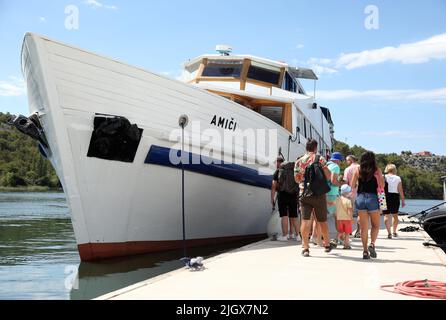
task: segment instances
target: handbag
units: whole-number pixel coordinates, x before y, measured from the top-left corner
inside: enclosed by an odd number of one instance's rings
[[[387,205],[386,198],[385,187],[381,185],[380,186],[379,180],[380,182],[380,176],[377,171],[375,174],[375,177],[377,180],[378,185],[377,192],[378,199],[380,210],[387,210]]]

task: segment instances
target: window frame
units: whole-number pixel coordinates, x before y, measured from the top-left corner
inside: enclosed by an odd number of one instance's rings
[[[240,90],[245,90],[246,86],[246,83],[249,83],[269,88],[275,87],[281,89],[283,83],[286,70],[285,66],[280,68],[280,72],[278,84],[273,84],[266,82],[250,78],[248,78],[248,73],[253,61],[251,58],[233,59],[233,61],[238,61],[239,59],[242,64],[242,67],[240,77],[217,77],[203,76],[204,70],[208,63],[214,61],[218,61],[218,59],[203,58],[196,76],[197,77],[188,82],[193,82],[198,83],[201,81],[219,81],[240,82]]]

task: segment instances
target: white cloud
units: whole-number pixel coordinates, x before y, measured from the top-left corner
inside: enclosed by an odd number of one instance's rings
[[[297,50],[298,49],[300,49],[304,48],[304,44],[300,44],[296,45]]]
[[[290,64],[292,65],[310,68],[319,76],[325,74],[333,74],[338,72],[339,71],[330,66],[326,66],[332,62],[332,60],[327,58],[313,58],[315,57],[308,59],[307,61],[303,61],[296,59],[292,59]]]
[[[318,75],[329,74],[333,74],[338,72],[339,71],[333,68],[328,67],[316,64],[312,64],[314,65],[310,65],[310,68]]]
[[[349,70],[366,66],[378,64],[386,62],[396,62],[406,64],[414,64],[425,63],[434,60],[446,60],[446,32],[417,42],[402,44],[396,47],[390,46],[377,49],[366,50],[354,53],[344,53],[334,59],[326,58],[317,58],[313,57],[304,62],[300,62],[303,66],[307,66],[313,69],[318,75],[325,74],[332,74],[336,73],[341,69],[345,69]],[[293,62],[299,61],[294,59]]]
[[[321,64],[326,65],[331,64],[333,60],[328,58],[318,58],[312,57],[306,62],[309,64]]]
[[[10,97],[13,96],[20,96],[26,94],[26,92],[25,83],[23,79],[17,77],[11,76],[10,76],[7,81],[1,81],[0,79],[0,96]]]
[[[446,87],[427,90],[367,90],[363,91],[351,90],[322,90],[318,91],[318,98],[328,100],[339,100],[365,98],[372,98],[384,100],[412,101],[425,102],[431,102],[443,104],[446,104]]]
[[[391,130],[389,131],[366,131],[360,132],[360,135],[368,136],[381,137],[397,138],[414,139],[420,139],[433,138],[438,137],[438,134],[437,134],[430,132],[426,132],[422,131],[418,132],[412,131]]]
[[[366,50],[360,52],[343,54],[336,60],[336,67],[339,68],[353,69],[357,68],[391,61],[406,64],[415,64],[428,62],[431,60],[442,60],[446,59],[446,33],[440,34],[421,41],[411,43],[401,44],[397,47],[390,46],[378,49]]]
[[[113,5],[107,5],[98,1],[94,0],[85,0],[84,2],[91,7],[96,9],[97,8],[103,8],[113,10],[117,10],[118,8],[117,6]]]
[[[46,21],[46,18],[41,16],[40,18],[39,16],[39,21],[43,23],[46,23],[47,19]]]

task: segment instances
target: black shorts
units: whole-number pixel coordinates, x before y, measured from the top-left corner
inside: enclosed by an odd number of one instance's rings
[[[400,197],[398,193],[389,193],[386,195],[387,209],[388,210],[383,210],[383,214],[396,214],[399,212],[400,204]]]
[[[280,217],[288,216],[291,218],[297,218],[298,216],[297,193],[292,194],[285,192],[279,192],[278,197],[278,205]]]

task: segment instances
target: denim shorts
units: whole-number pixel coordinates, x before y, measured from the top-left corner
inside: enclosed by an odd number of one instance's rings
[[[377,194],[373,193],[359,193],[355,201],[355,211],[365,211],[372,212],[379,211],[380,208]]]

